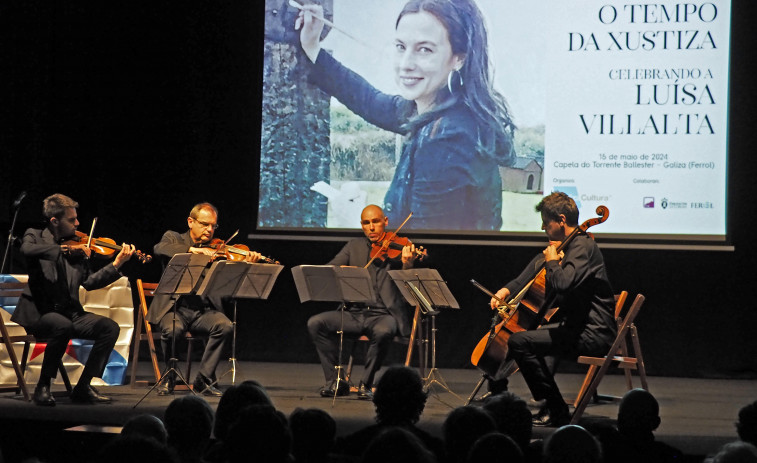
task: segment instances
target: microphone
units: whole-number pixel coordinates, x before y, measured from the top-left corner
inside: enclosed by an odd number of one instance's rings
[[[18,208],[24,199],[27,195],[27,191],[22,191],[18,197],[13,203],[13,208]]]

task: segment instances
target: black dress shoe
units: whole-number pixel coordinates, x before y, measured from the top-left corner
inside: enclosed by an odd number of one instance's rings
[[[566,408],[565,410],[554,410],[550,411],[547,407],[543,407],[539,412],[532,417],[532,422],[533,426],[546,427],[561,427],[569,424],[571,417]]]
[[[36,405],[45,406],[55,406],[55,400],[50,391],[49,386],[43,385],[37,385],[34,392],[33,396],[33,400]]]
[[[337,388],[336,379],[330,383],[324,386],[320,389],[319,394],[323,397],[346,396],[348,396],[350,392],[350,388],[348,383],[344,379],[339,381],[338,391]]]
[[[113,402],[112,399],[99,393],[96,389],[89,385],[84,386],[76,385],[72,391],[70,396],[72,403],[84,404],[107,403]]]
[[[169,376],[158,386],[157,390],[159,396],[165,396],[170,395],[174,393],[175,382],[174,378]]]
[[[359,385],[357,393],[357,398],[361,400],[373,400],[373,392],[371,387],[367,386],[362,382]]]
[[[206,396],[219,397],[223,395],[222,391],[213,385],[211,380],[199,372],[193,383],[193,387],[194,391]]]

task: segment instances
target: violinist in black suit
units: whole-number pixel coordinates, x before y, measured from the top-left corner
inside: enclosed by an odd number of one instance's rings
[[[170,357],[170,342],[175,335],[178,339],[187,331],[196,334],[208,336],[208,342],[202,357],[199,371],[193,383],[194,390],[208,396],[219,396],[223,394],[216,386],[216,376],[215,371],[233,334],[233,324],[223,312],[223,301],[219,299],[204,299],[194,295],[182,296],[177,300],[168,295],[155,295],[148,312],[148,322],[161,325],[161,342],[165,360]],[[207,246],[211,241],[218,226],[218,211],[212,204],[205,202],[194,206],[187,219],[188,231],[181,233],[169,230],[165,232],[160,241],[154,247],[154,253],[166,263],[177,253],[205,254],[211,256],[215,255],[216,250]],[[166,395],[174,393],[175,378],[170,374],[168,379],[159,386],[158,395]],[[250,252],[245,259],[250,262],[256,262],[262,258],[258,252]],[[174,305],[176,309],[175,331],[173,312]]]
[[[344,334],[356,336],[365,335],[370,339],[366,359],[365,370],[358,388],[358,399],[372,400],[372,387],[375,375],[380,368],[393,338],[398,334],[405,336],[410,334],[410,309],[388,274],[388,270],[412,268],[417,255],[414,245],[403,246],[400,258],[396,260],[386,259],[375,259],[368,267],[369,272],[378,300],[374,306],[352,305],[342,314],[338,311],[325,312],[312,316],[308,321],[308,330],[318,352],[327,383],[319,392],[324,397],[349,395],[349,385],[342,378],[337,389],[337,372],[335,367],[338,362],[338,347],[339,339],[337,332],[343,324]],[[374,243],[383,241],[389,221],[380,207],[370,204],[361,213],[361,226],[365,237],[351,240],[343,248],[327,265],[365,267],[371,259],[371,250]]]
[[[91,270],[89,258],[92,250],[85,244],[70,244],[79,225],[77,210],[78,203],[65,195],[55,193],[43,200],[43,212],[46,222],[45,229],[27,229],[22,240],[21,251],[28,264],[29,284],[24,291],[14,312],[11,320],[22,326],[31,334],[47,341],[39,379],[33,395],[36,405],[55,406],[55,400],[50,392],[51,379],[56,377],[58,367],[71,338],[94,340],[93,346],[77,384],[72,391],[71,400],[77,403],[106,403],[112,400],[101,394],[89,384],[94,377],[102,377],[109,357],[117,341],[120,329],[117,323],[111,319],[85,311],[79,300],[79,286],[89,290],[101,288],[117,280],[122,276],[119,269],[135,252],[135,246],[124,244],[114,260],[97,271]]]

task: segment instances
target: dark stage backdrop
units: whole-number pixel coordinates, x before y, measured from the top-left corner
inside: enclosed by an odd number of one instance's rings
[[[20,208],[16,233],[40,222],[40,200],[56,191],[79,200],[82,229],[88,229],[92,217],[99,217],[97,235],[133,242],[148,251],[166,229],[185,230],[188,210],[196,201],[209,200],[221,209],[219,236],[224,237],[239,229],[241,238],[254,231],[255,217],[248,215],[257,201],[263,2],[220,1],[96,3],[73,1],[11,0],[0,3],[0,230],[4,246],[13,214],[12,202],[23,190],[28,193]],[[637,323],[650,374],[702,377],[757,377],[757,307],[752,298],[754,257],[752,253],[757,170],[751,156],[755,140],[752,110],[755,102],[754,67],[753,1],[734,1],[730,135],[729,220],[736,252],[706,252],[611,248],[604,251],[614,288],[648,296]],[[466,367],[472,348],[488,328],[491,314],[485,297],[468,282],[472,277],[493,290],[514,276],[539,247],[429,245],[435,266],[446,279],[463,309],[441,313],[438,322],[438,367]],[[334,309],[332,304],[299,303],[288,267],[282,272],[269,300],[240,303],[238,358],[245,360],[298,362],[318,360],[305,329],[307,318],[318,311]],[[332,241],[264,241],[250,244],[288,266],[325,263],[342,245]],[[128,264],[129,277],[155,281],[161,276],[158,264]],[[24,270],[15,251],[10,258],[13,271]]]

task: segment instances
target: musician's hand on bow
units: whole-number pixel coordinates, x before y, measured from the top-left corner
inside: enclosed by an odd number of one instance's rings
[[[505,288],[502,288],[496,292],[495,295],[498,298],[491,298],[490,303],[490,307],[494,310],[503,305],[503,302],[506,302],[508,297],[509,297],[510,293],[509,289]]]

